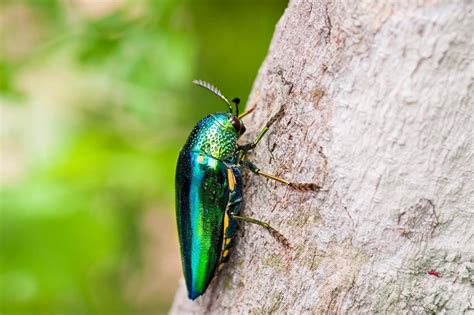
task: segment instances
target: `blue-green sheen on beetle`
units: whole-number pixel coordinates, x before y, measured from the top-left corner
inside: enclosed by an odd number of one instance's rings
[[[230,103],[217,88],[208,83],[199,80],[192,82],[211,91],[227,103],[230,112],[210,114],[197,123],[179,154],[176,171],[176,214],[183,269],[189,299],[193,300],[204,293],[220,266],[228,260],[229,251],[233,244],[237,220],[258,224],[266,229],[285,245],[290,246],[286,238],[266,223],[258,220],[240,215],[241,206],[243,197],[242,168],[246,167],[254,173],[280,182],[298,190],[319,190],[319,185],[292,183],[268,173],[262,171],[246,159],[247,152],[253,149],[274,122],[283,115],[282,109],[269,121],[259,134],[254,142],[239,147],[237,140],[245,131],[245,127],[241,119],[253,110],[253,108],[239,115],[239,98],[232,100],[235,106],[235,115]]]

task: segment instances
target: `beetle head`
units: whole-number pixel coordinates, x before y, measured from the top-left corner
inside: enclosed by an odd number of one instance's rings
[[[239,136],[243,134],[246,130],[245,126],[242,121],[239,117],[239,109],[240,99],[235,97],[232,101],[235,107],[235,116],[231,104],[218,88],[207,82],[200,80],[194,80],[193,83],[197,85],[207,89],[219,97],[228,105],[229,109],[229,122],[233,127],[235,131]]]

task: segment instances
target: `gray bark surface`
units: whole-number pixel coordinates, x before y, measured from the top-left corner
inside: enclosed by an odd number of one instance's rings
[[[321,192],[300,192],[253,174],[246,174],[244,214],[269,222],[289,239],[292,248],[288,250],[259,226],[242,224],[230,260],[214,280],[204,295],[193,302],[187,299],[184,283],[179,286],[171,314],[209,313],[215,314],[326,313],[468,313],[474,311],[474,204],[472,127],[473,123],[473,30],[472,3],[468,1],[335,1],[293,0],[289,5],[277,26],[268,55],[259,72],[249,102],[259,99],[255,112],[245,118],[247,129],[243,142],[250,142],[269,118],[282,105],[286,112],[249,157],[262,169],[296,182],[313,182],[324,187]]]

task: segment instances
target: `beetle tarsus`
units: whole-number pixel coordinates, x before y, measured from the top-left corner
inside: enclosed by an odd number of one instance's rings
[[[281,106],[277,113],[274,115],[272,117],[267,123],[266,126],[268,128],[272,125],[284,115],[285,110],[283,106]]]
[[[268,225],[267,224],[266,228],[270,234],[286,247],[291,249],[291,245],[287,238],[279,232],[270,226]]]
[[[289,187],[293,188],[293,189],[301,191],[320,191],[322,187],[314,183],[291,183],[293,182],[289,183]]]

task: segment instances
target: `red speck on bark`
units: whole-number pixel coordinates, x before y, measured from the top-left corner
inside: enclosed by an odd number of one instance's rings
[[[440,273],[437,271],[433,269],[432,269],[428,271],[427,274],[437,277],[440,277]]]

